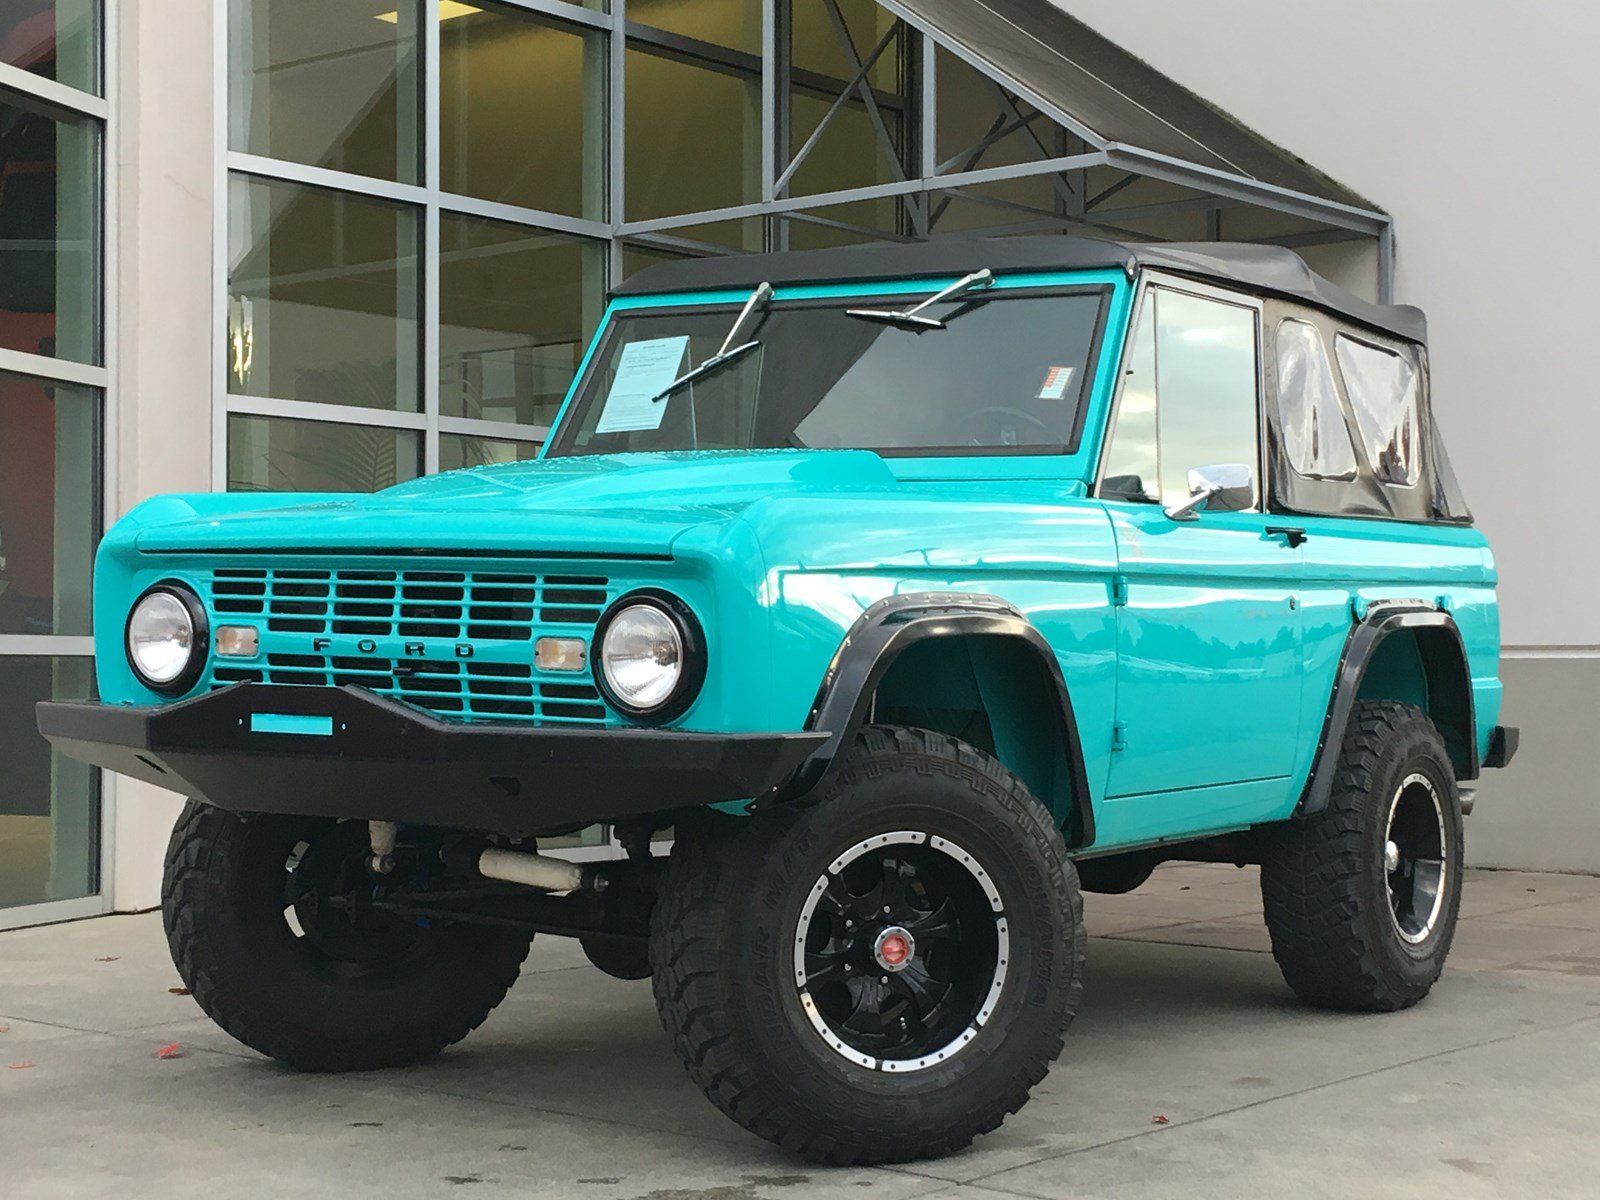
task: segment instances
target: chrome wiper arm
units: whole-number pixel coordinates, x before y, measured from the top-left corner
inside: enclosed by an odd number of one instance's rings
[[[662,401],[689,385],[700,380],[743,357],[761,346],[760,340],[751,340],[730,350],[711,357],[675,380],[659,393],[652,397],[652,402]]]
[[[653,403],[666,399],[685,386],[702,378],[730,362],[735,361],[760,345],[757,339],[733,348],[734,340],[755,309],[770,300],[775,292],[770,282],[763,281],[751,293],[727,334],[719,350],[713,355],[675,380],[651,399]]]
[[[973,288],[991,284],[994,278],[992,270],[985,268],[962,278],[907,310],[846,309],[846,316],[918,330],[946,328],[946,322],[939,319],[918,315],[925,309],[944,300]]]

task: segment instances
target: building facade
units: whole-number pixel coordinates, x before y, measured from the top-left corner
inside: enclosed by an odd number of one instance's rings
[[[92,691],[87,599],[92,548],[103,524],[148,495],[173,490],[370,490],[435,470],[532,456],[544,437],[611,286],[661,258],[992,232],[1068,231],[1140,239],[1277,241],[1355,291],[1424,304],[1434,316],[1434,392],[1464,483],[1506,573],[1509,719],[1529,728],[1518,765],[1488,789],[1469,833],[1479,862],[1600,870],[1600,825],[1579,782],[1595,756],[1575,734],[1581,696],[1600,699],[1600,627],[1583,599],[1593,554],[1521,519],[1535,499],[1506,480],[1537,477],[1543,516],[1586,476],[1575,460],[1595,414],[1558,383],[1580,378],[1579,296],[1549,295],[1550,247],[1526,226],[1469,210],[1441,148],[1490,134],[1449,97],[1467,82],[1391,38],[1362,39],[1330,16],[1248,2],[1202,20],[1198,6],[1151,0],[471,0],[14,0],[0,17],[0,763],[0,926],[153,904],[176,797],[54,757],[32,731],[32,703]],[[1477,89],[1509,132],[1535,71],[1498,79]],[[1396,84],[1354,104],[1348,67],[1354,59]],[[1534,36],[1483,5],[1473,35]],[[1373,23],[1394,21],[1386,6],[1363,0]]]

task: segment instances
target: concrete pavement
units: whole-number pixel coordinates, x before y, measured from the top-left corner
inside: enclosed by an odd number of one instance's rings
[[[1378,1017],[1323,1014],[1297,1006],[1268,955],[1254,871],[1217,866],[1168,866],[1130,897],[1086,897],[1091,941],[1087,997],[1060,1061],[1024,1110],[964,1155],[903,1168],[830,1171],[798,1162],[731,1125],[687,1082],[657,1023],[647,984],[616,982],[587,966],[574,942],[542,937],[510,998],[473,1037],[428,1067],[354,1077],[292,1075],[228,1039],[179,994],[156,915],[114,917],[0,935],[0,1144],[0,1196],[9,1200],[66,1197],[160,1198],[542,1196],[603,1200],[765,1200],[1053,1197],[1362,1197],[1597,1197],[1594,1157],[1600,1111],[1600,878],[1472,871],[1452,963],[1431,998],[1410,1012]],[[152,1057],[177,1042],[181,1058]]]

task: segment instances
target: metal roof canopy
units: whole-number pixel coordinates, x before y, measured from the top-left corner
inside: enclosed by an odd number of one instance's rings
[[[1314,273],[1296,253],[1285,247],[1225,242],[1126,244],[1081,236],[1027,237],[946,237],[915,243],[884,243],[791,252],[690,259],[647,267],[616,289],[622,295],[752,288],[765,281],[774,285],[947,277],[987,268],[1000,272],[1112,268],[1132,272],[1149,267],[1204,280],[1239,285],[1251,291],[1299,301],[1406,340],[1426,343],[1425,315],[1415,307],[1372,304]]]
[[[615,235],[664,248],[723,254],[737,251],[673,236],[699,225],[755,217],[785,217],[893,239],[897,234],[860,228],[822,216],[816,210],[857,201],[902,198],[908,219],[907,240],[927,239],[953,195],[1046,218],[995,232],[1026,232],[1047,228],[1100,230],[1134,239],[1151,236],[1110,222],[1168,213],[1217,212],[1222,201],[1283,213],[1329,228],[1283,236],[1282,245],[1308,245],[1369,237],[1377,240],[1379,300],[1387,302],[1392,295],[1393,229],[1388,215],[1105,38],[1048,0],[875,0],[914,33],[903,115],[909,149],[902,154],[885,125],[886,96],[869,82],[871,68],[889,50],[894,30],[871,45],[856,45],[837,0],[823,0],[847,62],[856,71],[817,126],[794,155],[789,155],[787,15],[791,0],[764,0],[763,74],[762,200],[729,207],[617,224]],[[804,195],[789,194],[796,170],[847,103],[862,106],[893,166],[891,182]],[[937,162],[936,45],[990,81],[1000,114],[986,139],[944,163]],[[1008,180],[1053,176],[1063,202],[1053,215],[963,190]],[[1101,210],[1099,203],[1140,179],[1160,180],[1202,194],[1132,208]],[[1027,135],[1040,157],[1000,166],[977,166],[986,148],[1019,131]],[[1097,167],[1123,172],[1123,178],[1089,199],[1069,181]],[[1030,125],[1040,115],[1068,132],[1080,153],[1060,154]]]

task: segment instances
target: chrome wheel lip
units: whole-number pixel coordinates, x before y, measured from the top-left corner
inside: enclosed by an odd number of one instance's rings
[[[1421,945],[1436,931],[1448,890],[1452,883],[1450,876],[1451,844],[1448,837],[1443,800],[1439,789],[1429,776],[1420,772],[1411,772],[1401,781],[1390,801],[1385,829],[1385,878],[1391,921],[1397,934],[1409,945]],[[1419,930],[1409,931],[1402,920],[1394,884],[1394,873],[1408,860],[1404,850],[1394,839],[1394,824],[1403,798],[1415,787],[1420,787],[1426,793],[1437,824],[1439,852],[1437,883],[1427,917]],[[1395,866],[1389,867],[1392,846]]]
[[[970,853],[953,841],[921,831],[900,830],[864,838],[835,858],[810,890],[799,914],[793,949],[793,968],[801,1006],[813,1028],[833,1051],[859,1067],[887,1073],[906,1073],[928,1069],[945,1063],[967,1046],[991,1018],[1004,988],[1010,956],[1008,922],[1004,914],[1001,898],[992,878]],[[818,903],[835,876],[862,855],[896,844],[926,845],[952,859],[976,879],[995,914],[996,942],[996,969],[990,985],[971,1024],[947,1044],[915,1059],[887,1059],[865,1054],[846,1043],[828,1026],[808,989],[805,962],[806,941]]]

